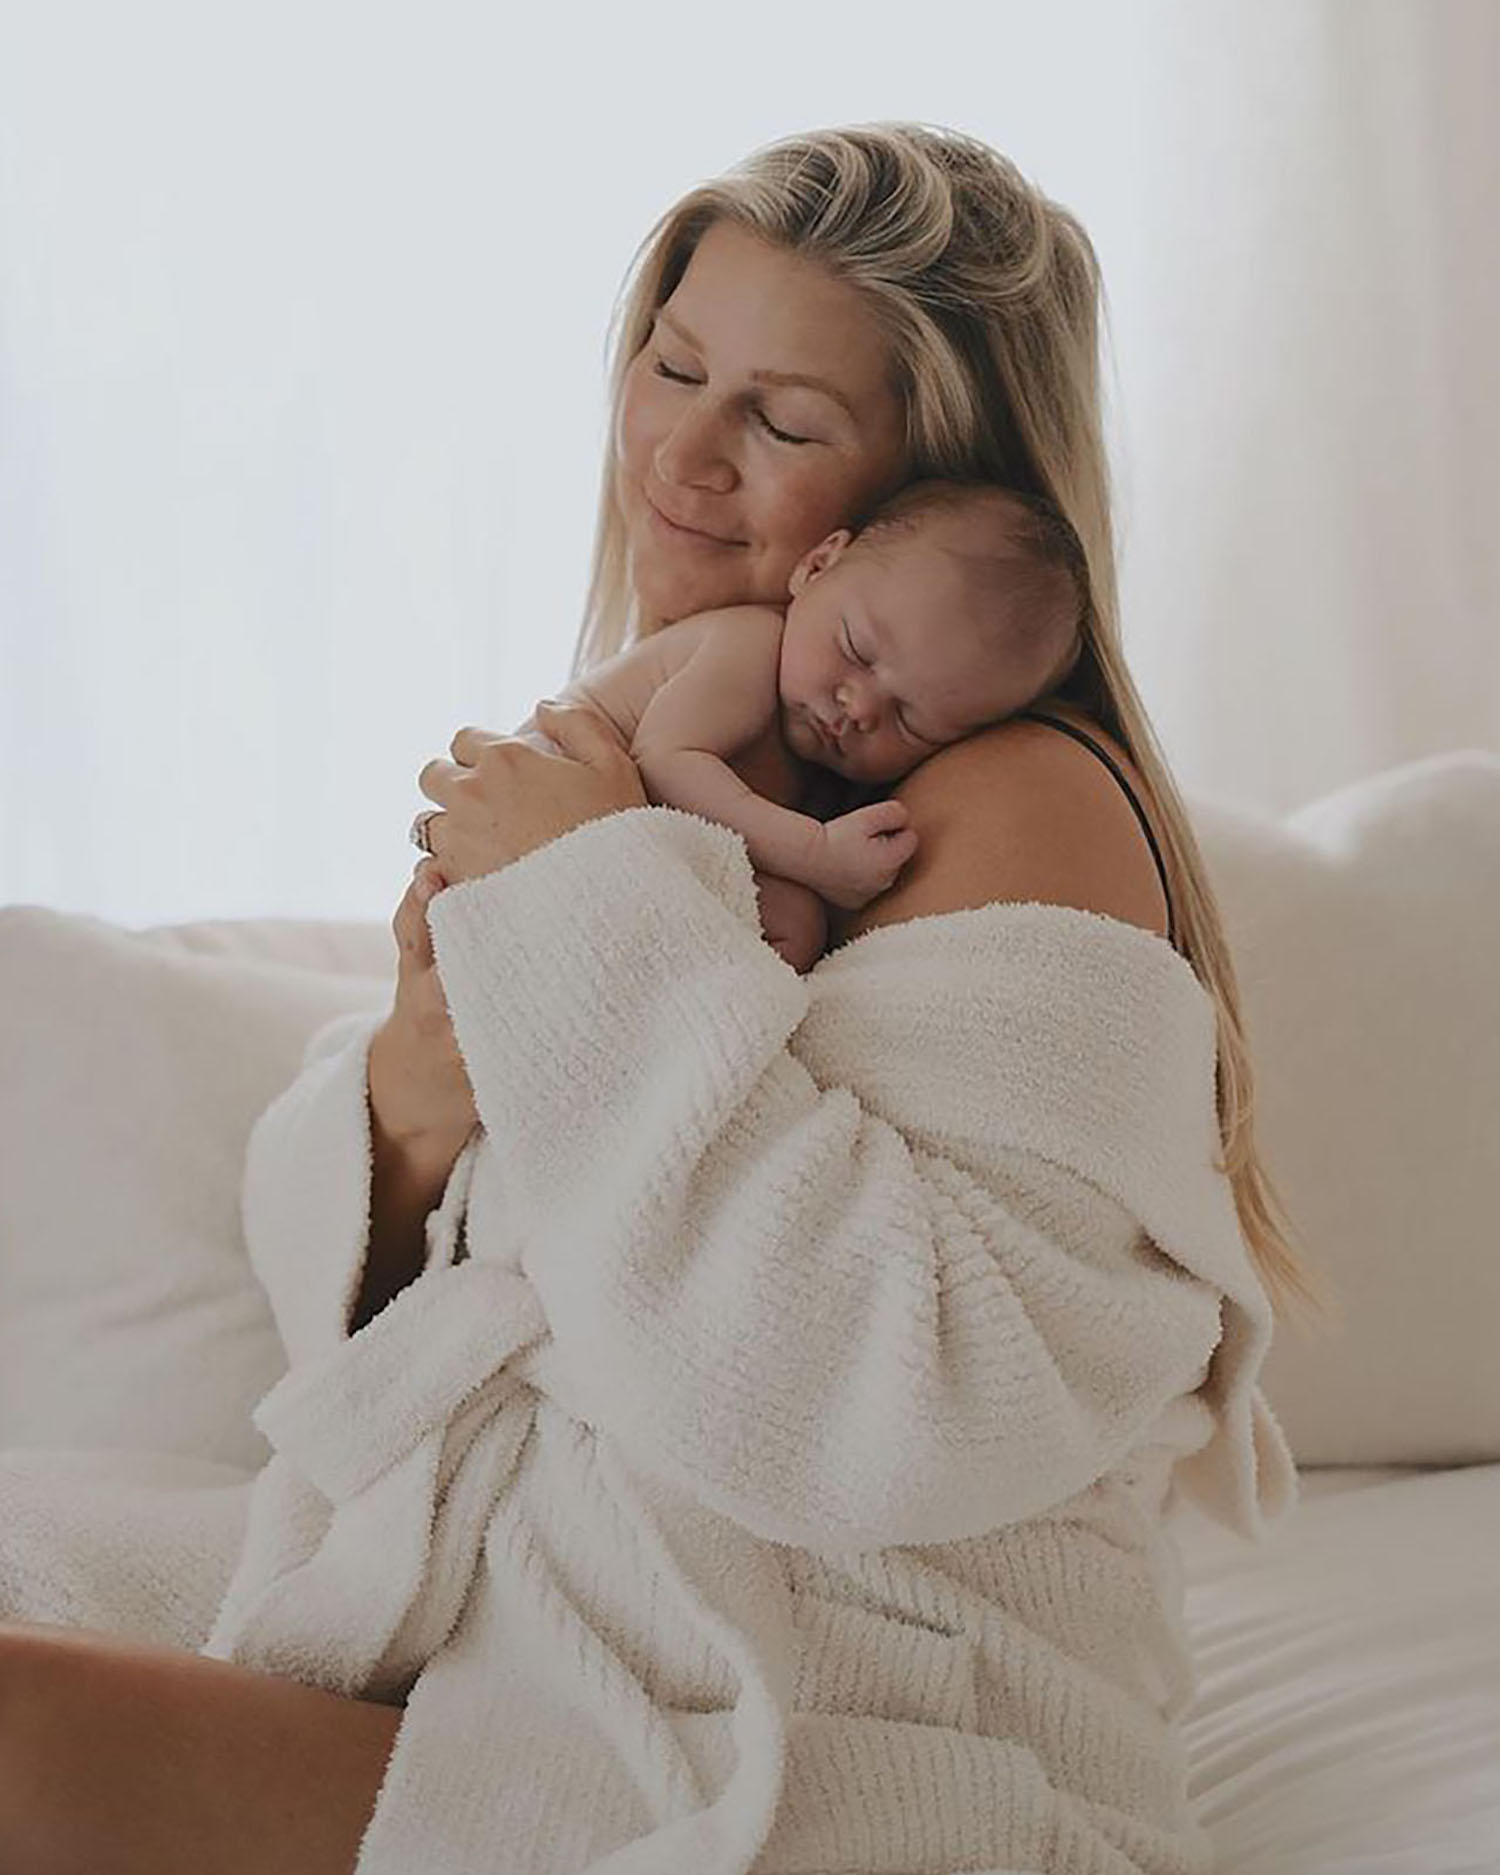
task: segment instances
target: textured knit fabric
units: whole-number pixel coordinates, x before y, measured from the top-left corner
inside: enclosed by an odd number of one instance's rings
[[[1256,1380],[1272,1327],[1216,1158],[1214,1006],[1183,959],[1150,932],[1067,907],[1004,903],[870,930],[799,976],[762,940],[752,870],[740,836],[686,812],[651,806],[592,821],[500,872],[448,889],[429,908],[436,958],[482,1119],[429,1223],[426,1270],[357,1335],[346,1335],[364,1254],[370,1168],[364,1061],[374,1019],[342,1017],[315,1040],[299,1080],[261,1117],[248,1152],[244,1225],[292,1363],[255,1415],[276,1453],[254,1488],[245,1546],[204,1652],[406,1706],[357,1875],[794,1875],[942,1875],[961,1870],[1087,1875],[1204,1875],[1212,1849],[1189,1812],[1177,1718],[1192,1693],[1177,1558],[1161,1516],[1176,1489],[1251,1540],[1295,1501],[1295,1469]]]

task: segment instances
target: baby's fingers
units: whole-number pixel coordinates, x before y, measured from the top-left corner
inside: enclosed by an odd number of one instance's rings
[[[870,803],[855,810],[851,817],[865,834],[890,834],[907,827],[910,817],[909,808],[896,798]]]

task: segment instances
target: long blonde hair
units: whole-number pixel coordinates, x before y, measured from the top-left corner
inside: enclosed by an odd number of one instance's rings
[[[661,622],[643,618],[629,585],[624,520],[617,501],[615,437],[626,372],[709,225],[728,219],[785,249],[820,262],[861,294],[888,338],[907,412],[907,458],[911,476],[993,481],[1053,503],[1075,530],[1086,554],[1089,595],[1082,652],[1054,697],[1078,705],[1126,750],[1138,769],[1163,850],[1181,950],[1217,1007],[1217,1101],[1222,1157],[1247,1246],[1276,1313],[1304,1335],[1311,1321],[1327,1322],[1334,1291],[1294,1245],[1283,1207],[1260,1160],[1253,1129],[1254,1086],[1235,971],[1200,849],[1126,663],[1121,646],[1108,468],[1099,397],[1099,333],[1103,295],[1096,254],[1080,223],[983,142],[948,129],[890,123],[814,131],[778,140],[682,198],[651,230],[633,259],[612,326],[611,405],[590,586],[571,674],[576,678]]]

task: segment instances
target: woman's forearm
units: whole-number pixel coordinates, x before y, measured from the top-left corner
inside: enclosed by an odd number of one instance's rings
[[[386,1122],[379,1076],[372,1050],[368,1089],[372,1163],[366,1263],[349,1331],[354,1334],[419,1274],[426,1259],[425,1221],[440,1202],[451,1170],[467,1139],[468,1130],[462,1135],[398,1131]]]
[[[357,1332],[420,1273],[426,1258],[425,1221],[441,1200],[450,1173],[464,1142],[427,1149],[415,1143],[404,1143],[382,1135],[377,1122],[372,1124],[372,1175],[367,1257],[359,1295],[348,1331]]]

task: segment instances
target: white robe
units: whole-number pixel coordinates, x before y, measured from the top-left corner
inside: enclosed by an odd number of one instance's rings
[[[482,1121],[429,1224],[426,1270],[355,1337],[345,1329],[364,1260],[369,1171],[365,1052],[378,1017],[342,1017],[312,1041],[302,1075],[258,1122],[247,1159],[243,1222],[291,1361],[255,1416],[276,1454],[255,1484],[244,1546],[204,1652],[407,1706],[356,1875],[815,1875],[944,1875],[959,1869],[1075,1875],[1205,1875],[1212,1850],[1191,1815],[1177,1718],[1192,1694],[1177,1557],[1162,1515],[1177,1488],[1251,1540],[1295,1501],[1295,1467],[1256,1382],[1272,1326],[1216,1157],[1214,1006],[1183,959],[1149,932],[1066,907],[1005,903],[870,930],[800,977],[763,942],[744,841],[696,815],[652,806],[590,822],[499,873],[448,889],[428,911],[439,968]]]

